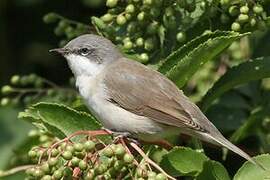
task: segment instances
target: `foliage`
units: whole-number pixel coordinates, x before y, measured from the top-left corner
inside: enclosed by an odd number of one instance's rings
[[[255,154],[265,153],[254,157],[267,171],[263,170],[247,161],[241,166],[241,161],[233,161],[231,155],[225,150],[222,157],[217,152],[203,147],[196,141],[179,142],[178,137],[172,137],[174,148],[168,151],[155,145],[143,145],[142,149],[146,152],[146,157],[132,145],[130,154],[121,143],[115,142],[107,135],[96,137],[88,133],[70,138],[66,138],[79,131],[94,131],[100,129],[101,125],[98,121],[87,109],[74,89],[74,79],[70,79],[69,86],[61,86],[35,74],[21,76],[17,75],[12,76],[9,85],[4,85],[1,90],[2,94],[1,105],[10,108],[22,107],[26,109],[18,114],[18,119],[32,123],[36,128],[26,137],[22,138],[12,145],[17,147],[14,162],[8,166],[1,166],[1,168],[12,168],[17,172],[16,165],[25,170],[26,177],[32,179],[59,179],[63,178],[106,179],[168,179],[172,176],[184,179],[210,180],[249,179],[266,179],[269,175],[270,163],[269,159],[270,143],[270,114],[270,101],[269,70],[269,57],[252,57],[252,50],[256,49],[254,41],[269,34],[265,30],[269,28],[268,1],[190,0],[133,0],[123,1],[117,0],[95,1],[82,0],[85,6],[96,8],[103,5],[107,6],[106,13],[99,17],[95,16],[90,17],[93,25],[72,20],[55,13],[49,13],[43,17],[43,22],[56,24],[54,31],[55,35],[61,38],[59,45],[63,46],[71,39],[85,33],[95,32],[112,40],[122,51],[125,55],[163,73],[174,82],[190,96],[196,100],[209,119],[234,143],[242,143],[247,152],[251,151]],[[6,170],[0,173],[0,177],[10,175],[13,171]],[[147,156],[151,157],[155,162],[148,161]],[[10,111],[13,116],[18,112]],[[220,159],[227,157],[227,162]],[[246,143],[251,139],[253,143]]]

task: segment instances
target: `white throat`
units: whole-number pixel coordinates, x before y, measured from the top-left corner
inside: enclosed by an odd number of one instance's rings
[[[96,63],[94,60],[92,61],[85,57],[79,55],[69,54],[64,57],[68,60],[68,63],[70,67],[76,78],[80,76],[95,76],[101,72],[104,67],[104,65]]]

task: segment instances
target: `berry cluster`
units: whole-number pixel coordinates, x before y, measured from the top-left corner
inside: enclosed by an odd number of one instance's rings
[[[58,23],[54,30],[55,35],[58,36],[65,36],[64,40],[60,41],[60,44],[59,44],[61,47],[65,45],[68,41],[82,34],[84,34],[87,32],[89,32],[89,26],[85,25],[85,24],[70,20],[59,15],[54,13],[48,13],[43,17],[43,21],[48,24],[53,23]]]
[[[25,103],[23,104],[28,104],[36,102],[41,98],[45,98],[42,100],[46,101],[46,98],[47,98],[51,97],[55,102],[62,101],[68,102],[72,102],[76,99],[77,95],[72,89],[59,87],[59,86],[50,81],[35,74],[32,74],[28,75],[21,76],[17,75],[13,75],[10,80],[10,85],[4,85],[1,89],[2,98],[0,102],[1,106],[13,105],[17,105],[21,102]],[[46,95],[46,97],[45,97],[42,95]]]
[[[94,25],[100,33],[113,41],[120,46],[122,50],[128,54],[133,55],[143,63],[147,63],[151,59],[155,57],[166,57],[166,51],[170,52],[184,43],[188,40],[187,34],[200,34],[209,29],[213,30],[217,29],[239,31],[244,32],[265,29],[269,20],[261,2],[247,1],[242,0],[238,1],[222,0],[215,2],[205,0],[198,2],[194,0],[178,0],[174,1],[170,0],[131,0],[127,1],[113,0],[107,0],[105,5],[109,8],[107,13],[99,18],[93,17],[92,21]],[[216,21],[216,17],[220,17],[220,21]]]
[[[249,31],[258,29],[262,30],[266,30],[267,17],[268,19],[267,14],[264,10],[262,5],[258,2],[250,1],[241,1],[237,2],[226,0],[220,0],[221,7],[223,11],[223,12],[220,17],[220,21],[225,24],[229,23],[231,23],[231,29],[231,30],[236,31]],[[234,19],[233,20],[232,24],[230,21],[230,19]]]
[[[185,26],[189,24],[191,19],[191,14],[196,10],[195,0],[180,0],[176,1],[166,0],[132,0],[125,2],[114,0],[107,0],[106,4],[109,8],[108,12],[99,18],[93,18],[93,23],[101,33],[115,42],[126,52],[130,54],[134,53],[143,63],[147,63],[151,56],[160,52],[159,48],[164,46],[165,40],[169,36],[171,46],[178,44],[184,43],[186,40]]]
[[[151,170],[143,160],[139,165],[133,155],[126,151],[125,147],[121,144],[112,144],[106,145],[102,142],[96,139],[89,139],[74,143],[66,141],[52,145],[48,148],[42,147],[33,147],[28,153],[29,156],[36,165],[26,170],[26,174],[28,175],[28,179],[40,179],[44,180],[59,179],[71,179],[73,178],[90,180],[93,179],[122,179],[126,178],[156,180],[164,180],[168,178],[162,173],[157,173]]]

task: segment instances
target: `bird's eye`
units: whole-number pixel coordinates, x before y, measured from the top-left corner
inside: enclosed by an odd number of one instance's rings
[[[79,49],[79,53],[83,56],[86,56],[91,53],[91,50],[88,48],[83,48]]]

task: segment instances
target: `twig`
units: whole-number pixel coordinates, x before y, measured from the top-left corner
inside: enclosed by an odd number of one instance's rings
[[[130,144],[143,158],[150,164],[158,170],[165,175],[170,179],[172,180],[176,180],[176,179],[168,174],[158,165],[147,156],[135,143],[131,142]]]
[[[16,173],[20,171],[23,171],[36,166],[37,165],[25,165],[23,166],[19,166],[9,170],[5,171],[0,171],[0,177],[3,177],[11,175]]]

